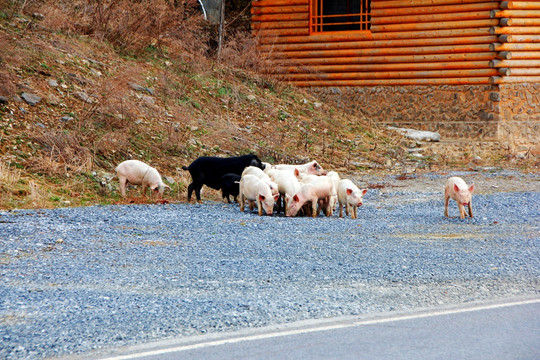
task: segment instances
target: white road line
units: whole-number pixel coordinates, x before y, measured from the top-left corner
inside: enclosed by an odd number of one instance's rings
[[[406,315],[384,318],[345,323],[325,326],[314,327],[292,330],[278,331],[270,333],[232,338],[205,342],[196,344],[173,347],[133,354],[104,358],[101,360],[129,360],[149,356],[161,355],[173,352],[177,352],[235,343],[260,340],[280,337],[347,328],[352,327],[387,323],[408,320],[448,315],[471,312],[488,310],[530,304],[540,303],[540,299],[528,300],[506,303],[479,306],[467,308],[428,312],[410,315]]]

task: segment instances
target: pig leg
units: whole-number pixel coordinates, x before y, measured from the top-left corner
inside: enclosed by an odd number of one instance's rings
[[[245,202],[245,198],[243,193],[241,191],[240,193],[240,199],[239,204],[241,213],[242,212],[244,212]]]
[[[338,202],[339,210],[339,217],[342,218],[343,216],[343,204],[340,202]]]
[[[258,215],[261,216],[263,215],[263,210],[261,201],[258,199],[257,199]]]
[[[188,203],[191,201],[191,197],[194,190],[194,185],[192,181],[188,187],[188,193],[187,197]]]
[[[312,201],[312,217],[315,218],[318,216],[318,201]]]
[[[448,214],[448,209],[450,196],[445,192],[445,208],[444,213],[445,217],[446,217],[450,216]]]
[[[352,206],[352,211],[351,218],[353,219],[357,219],[357,206]]]
[[[460,219],[464,219],[465,217],[465,210],[463,204],[459,203],[458,202],[458,206],[460,214]]]
[[[350,206],[347,202],[345,209],[346,216],[349,216],[350,210]]]
[[[127,178],[123,176],[119,176],[119,185],[122,196],[123,197],[125,198],[126,196],[126,190],[127,182]]]
[[[468,204],[469,215],[472,219],[473,218],[472,207],[472,199]]]

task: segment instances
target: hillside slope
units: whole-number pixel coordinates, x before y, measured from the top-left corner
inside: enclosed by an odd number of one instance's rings
[[[246,37],[233,39],[225,49],[221,62],[213,60],[203,40],[204,26],[191,16],[179,21],[186,31],[180,37],[169,30],[144,37],[144,29],[124,30],[124,39],[135,37],[139,42],[125,40],[131,47],[117,45],[119,37],[105,36],[109,30],[88,31],[91,21],[76,17],[76,8],[63,8],[45,0],[36,8],[15,9],[12,2],[0,1],[6,11],[0,13],[0,43],[3,50],[0,56],[0,208],[43,207],[120,202],[113,174],[114,166],[125,159],[139,159],[155,166],[173,187],[166,199],[184,201],[189,174],[179,169],[201,155],[228,156],[253,152],[265,161],[297,163],[316,158],[323,166],[344,172],[392,167],[402,172],[409,167],[429,165],[430,157],[423,160],[409,158],[400,137],[375,127],[366,119],[354,117],[321,103],[303,91],[272,80],[255,71],[264,69],[263,59],[253,66],[257,54]],[[139,198],[129,198],[125,202],[144,201]]]

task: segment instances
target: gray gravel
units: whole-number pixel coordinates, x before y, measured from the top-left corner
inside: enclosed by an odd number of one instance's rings
[[[0,359],[29,359],[76,354],[100,349],[174,337],[263,326],[300,320],[372,313],[538,294],[540,289],[540,176],[506,171],[419,175],[407,180],[399,180],[395,177],[364,177],[360,183],[379,184],[380,188],[368,190],[357,220],[320,217],[316,219],[258,216],[254,213],[241,213],[236,205],[209,202],[199,205],[182,204],[127,206],[100,206],[49,210],[0,212]],[[459,220],[457,205],[451,201],[450,218],[443,217],[443,189],[445,178],[457,174],[477,186],[473,200],[474,219]]]

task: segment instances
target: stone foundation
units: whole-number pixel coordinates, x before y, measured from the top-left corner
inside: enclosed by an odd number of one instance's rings
[[[442,140],[468,143],[472,141],[484,144],[487,151],[492,151],[494,146],[510,152],[538,147],[540,142],[540,84],[451,86],[450,85],[352,87],[328,88],[310,88],[310,92],[323,101],[335,104],[339,108],[351,113],[362,116],[378,124],[439,132]]]

